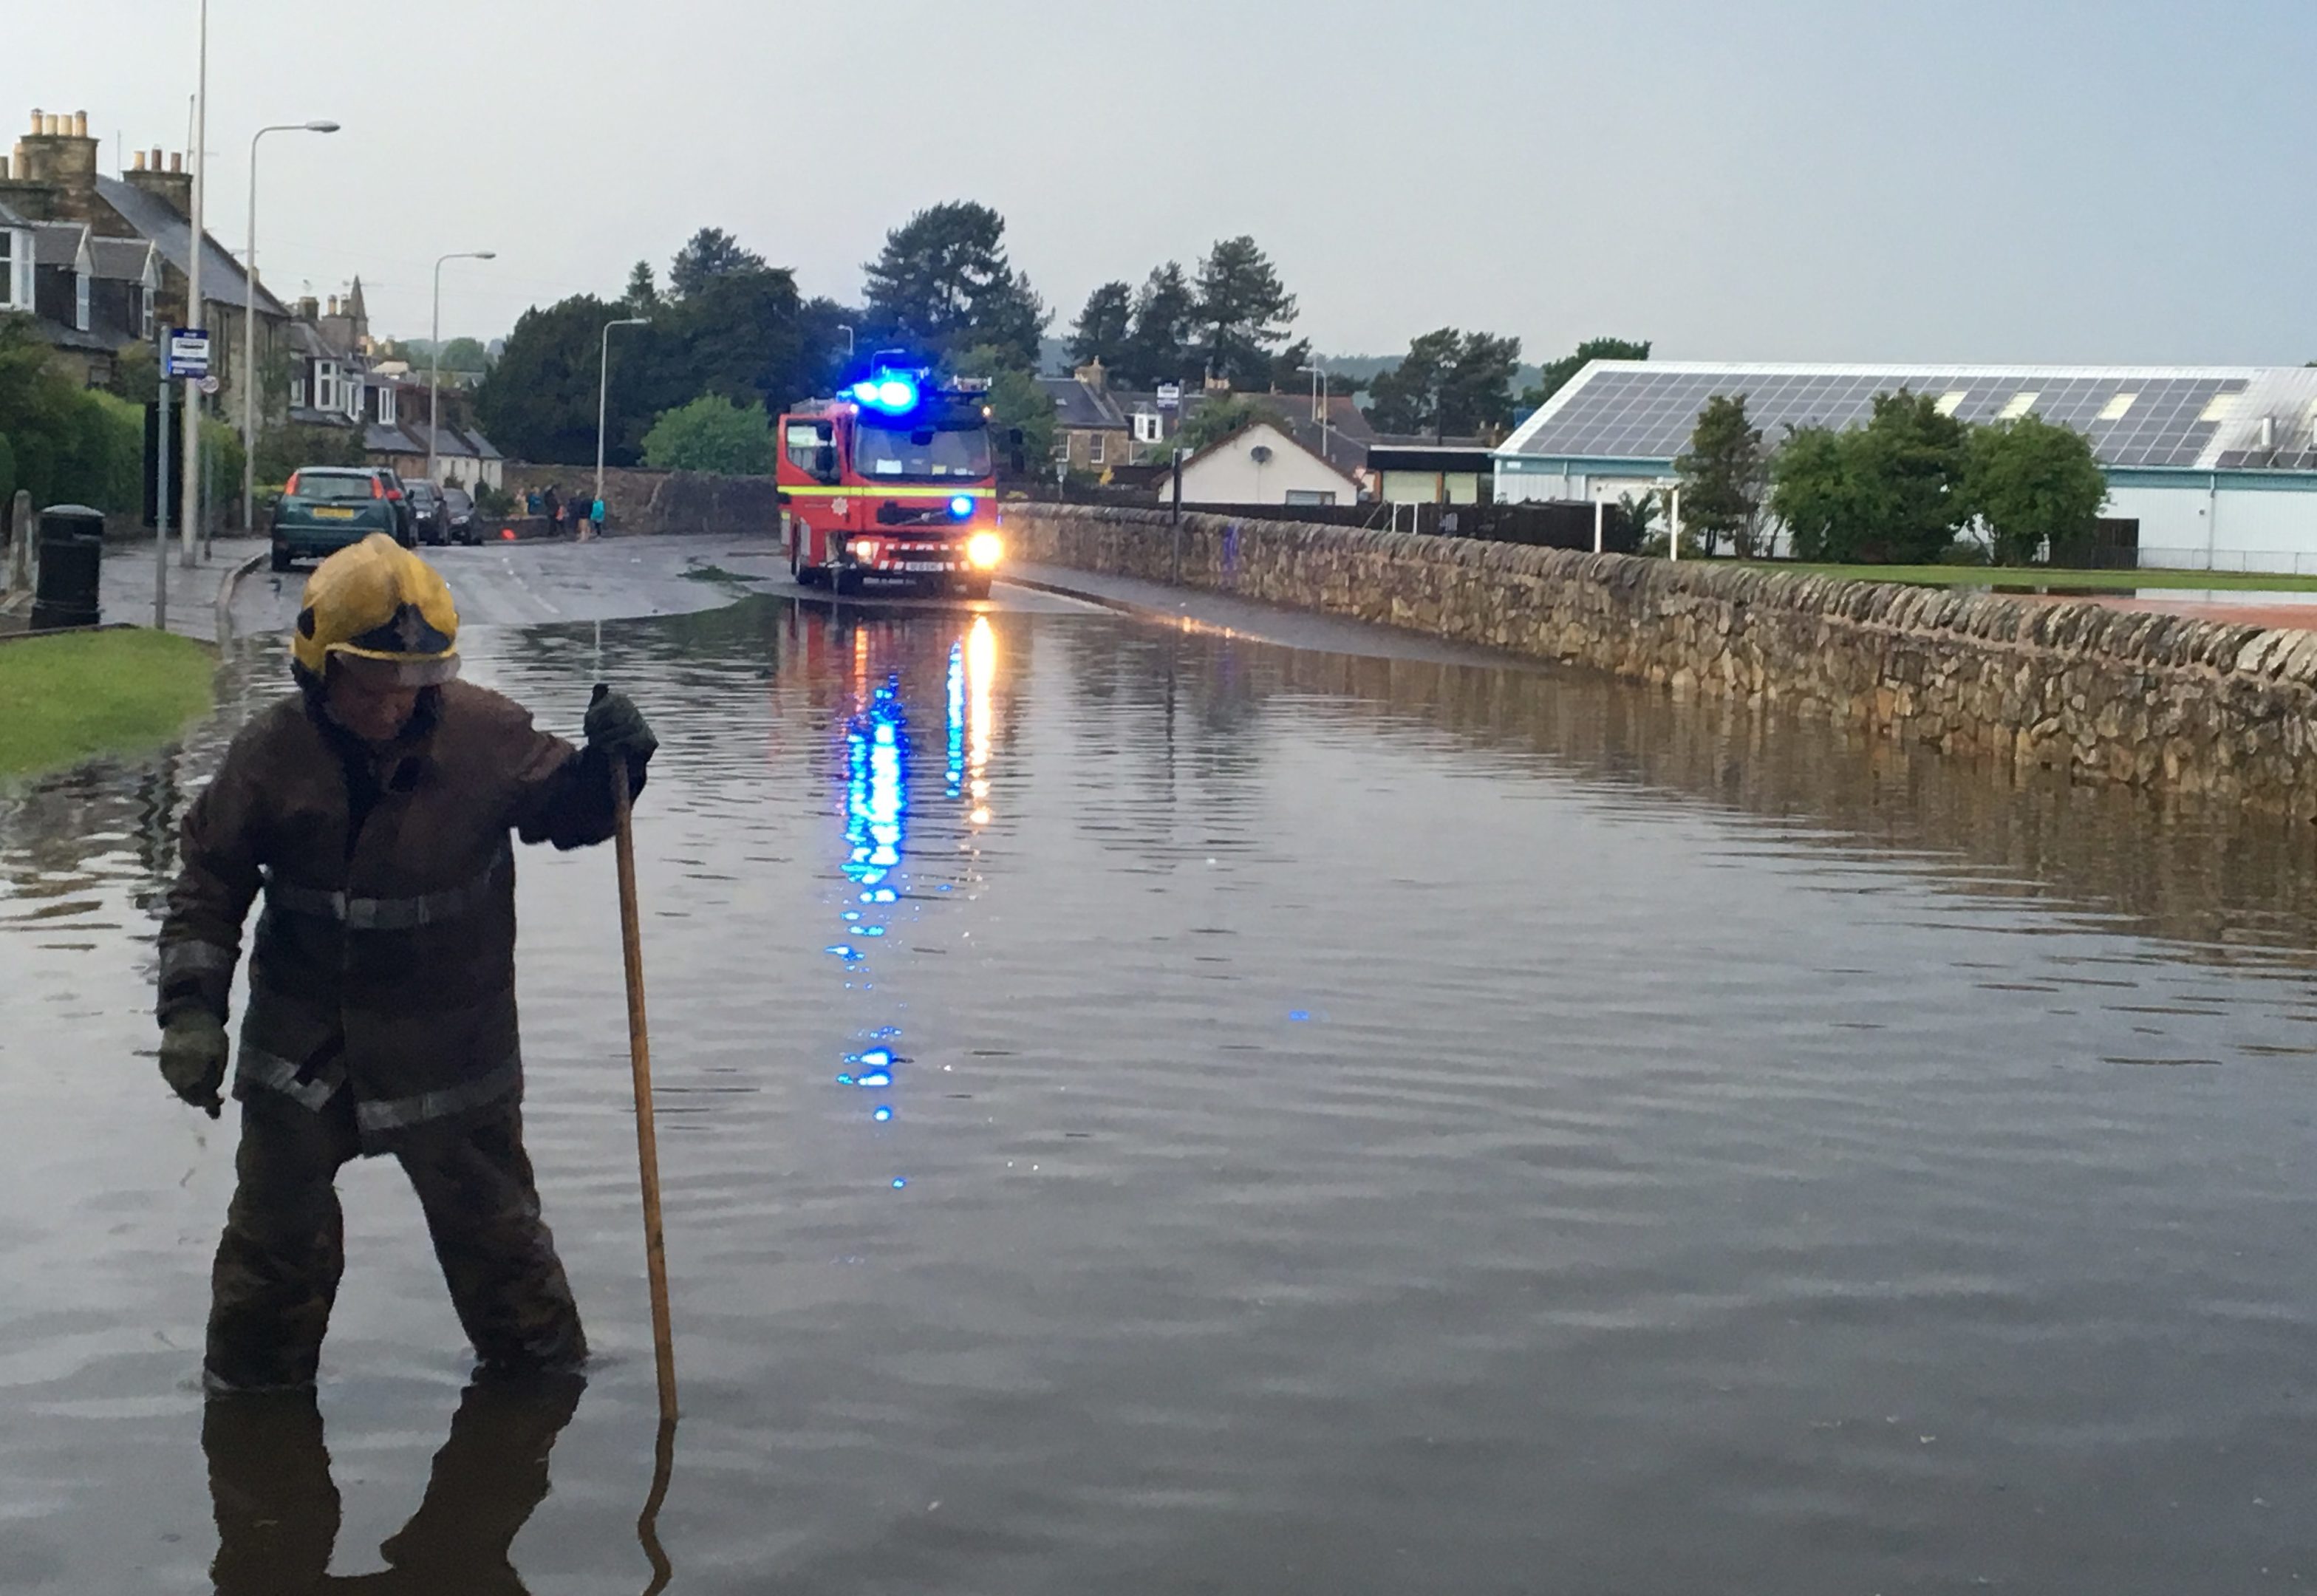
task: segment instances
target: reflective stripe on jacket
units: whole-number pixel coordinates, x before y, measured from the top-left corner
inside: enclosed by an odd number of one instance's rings
[[[376,1152],[407,1129],[502,1105],[522,1094],[515,993],[513,835],[568,848],[604,840],[613,830],[607,761],[537,729],[519,704],[472,684],[451,682],[434,694],[402,740],[373,753],[350,742],[299,695],[270,706],[243,729],[184,820],[182,865],[160,937],[161,1015],[195,1003],[223,1018],[248,908],[264,894],[250,960],[251,1000],[242,1026],[234,1091],[272,1090],[317,1110],[340,1089],[351,1089],[364,1147]],[[356,783],[377,796],[357,818]]]

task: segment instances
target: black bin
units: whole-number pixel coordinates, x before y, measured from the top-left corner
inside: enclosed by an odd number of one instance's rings
[[[31,614],[32,631],[96,625],[100,621],[100,585],[104,521],[101,513],[83,506],[56,506],[44,509],[39,516],[38,546],[39,572]]]

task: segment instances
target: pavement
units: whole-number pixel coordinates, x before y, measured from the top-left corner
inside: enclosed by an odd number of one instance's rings
[[[258,538],[219,538],[192,568],[178,564],[179,550],[173,541],[167,570],[167,631],[206,641],[216,641],[218,596],[226,579],[246,560],[266,553],[267,542]],[[100,575],[99,604],[102,623],[150,625],[154,618],[156,555],[150,540],[140,542],[107,541]],[[25,603],[0,614],[0,631],[22,630],[29,619],[30,595],[21,595]]]

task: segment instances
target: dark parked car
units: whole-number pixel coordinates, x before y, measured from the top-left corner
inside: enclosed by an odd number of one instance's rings
[[[447,533],[450,542],[479,546],[481,537],[472,498],[463,489],[453,487],[443,489]]]
[[[440,545],[448,542],[447,516],[442,489],[431,481],[422,480],[407,483],[406,489],[413,539],[416,543]]]
[[[385,532],[407,548],[412,542],[400,481],[390,470],[309,466],[293,473],[274,508],[271,529],[273,570],[287,571],[297,560],[323,558],[376,532]]]

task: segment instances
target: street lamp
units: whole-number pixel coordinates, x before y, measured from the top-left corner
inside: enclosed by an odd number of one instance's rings
[[[243,265],[246,284],[244,350],[241,372],[244,392],[243,439],[245,456],[242,491],[242,525],[245,533],[254,533],[254,465],[255,443],[257,374],[255,363],[256,214],[258,143],[267,133],[288,130],[328,134],[341,130],[339,122],[318,120],[300,124],[274,124],[259,129],[251,139],[246,244]]]
[[[628,318],[610,321],[604,327],[601,336],[602,350],[599,385],[598,444],[596,455],[594,498],[598,504],[603,500],[605,463],[605,436],[607,419],[608,383],[608,351],[610,333],[614,327],[649,326],[649,318]]]
[[[457,259],[492,260],[496,258],[495,251],[452,252],[438,258],[434,268],[432,332],[431,336],[427,462],[426,479],[431,483],[436,480],[439,409],[440,313],[442,271],[444,263]]]

